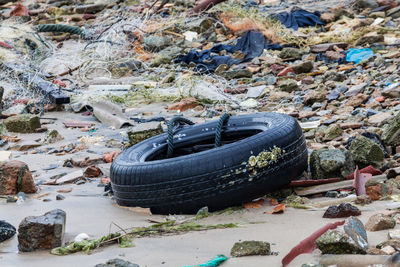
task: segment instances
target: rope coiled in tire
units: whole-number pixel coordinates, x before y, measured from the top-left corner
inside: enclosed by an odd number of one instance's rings
[[[169,158],[173,155],[174,147],[173,141],[173,137],[176,132],[182,124],[194,125],[194,124],[191,120],[184,118],[180,116],[176,116],[171,119],[168,123],[168,130],[167,147],[168,145],[167,152],[167,158]],[[230,115],[226,113],[225,113],[220,117],[216,130],[215,143],[215,147],[219,147],[221,144],[221,139],[223,126],[226,124],[229,119]]]

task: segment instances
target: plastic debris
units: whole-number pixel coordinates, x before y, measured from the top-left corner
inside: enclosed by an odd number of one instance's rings
[[[346,61],[351,62],[355,62],[356,64],[360,63],[360,62],[368,59],[373,56],[374,56],[374,52],[370,48],[358,49],[354,48],[350,48],[347,52],[346,59]]]

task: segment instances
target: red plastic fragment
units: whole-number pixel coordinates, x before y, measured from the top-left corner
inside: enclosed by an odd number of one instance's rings
[[[342,180],[341,178],[326,178],[328,179],[310,180],[301,180],[291,181],[290,186],[291,187],[300,187],[317,185],[331,183],[338,182]]]
[[[55,79],[53,82],[53,84],[59,85],[61,87],[65,88],[67,86],[66,83],[65,83],[62,81],[58,79]]]
[[[368,180],[372,178],[372,174],[370,173],[360,173],[359,169],[358,171],[358,166],[357,166],[355,171],[354,174],[355,177],[353,183],[353,188],[357,189],[356,190],[356,195],[358,196],[367,194],[366,193],[365,184]]]
[[[281,71],[277,74],[278,77],[285,76],[289,73],[295,73],[293,69],[291,67],[287,67]]]
[[[292,249],[282,260],[282,264],[284,267],[288,265],[291,261],[299,255],[302,254],[306,253],[310,253],[316,248],[315,243],[316,240],[323,234],[328,230],[333,229],[345,223],[344,219],[343,221],[339,221],[334,223],[329,223],[323,227],[319,229],[307,238],[301,241],[299,244],[292,248]]]
[[[4,48],[10,49],[13,47],[8,44],[4,42],[0,41],[0,46]]]
[[[379,175],[380,175],[383,173],[379,170],[374,168],[374,167],[370,165],[360,170],[361,175],[363,173],[367,173],[372,174],[372,176]],[[350,180],[354,179],[354,173],[351,174],[346,177],[346,180]]]
[[[21,4],[23,3],[18,3],[16,7],[10,12],[10,16],[29,16],[29,12],[27,8],[23,5]]]

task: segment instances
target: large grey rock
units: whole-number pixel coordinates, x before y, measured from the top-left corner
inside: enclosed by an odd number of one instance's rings
[[[310,162],[311,174],[313,179],[320,179],[341,177],[345,177],[353,172],[355,168],[354,162],[349,152],[337,149],[330,150],[326,149],[322,149],[318,150],[314,150],[310,157]]]
[[[266,85],[262,85],[260,86],[250,87],[248,90],[246,97],[249,98],[257,98],[261,96],[267,87]]]
[[[40,249],[50,249],[62,246],[63,244],[65,229],[66,218],[66,214],[63,210],[59,209],[55,209],[40,216],[30,216],[25,218],[20,224],[18,230],[18,247],[19,251],[24,252],[28,252]]]
[[[370,139],[363,136],[359,134],[352,142],[349,148],[352,157],[356,163],[361,168],[369,165],[380,166],[384,159],[384,152],[382,148],[375,142]]]
[[[151,51],[153,52],[157,52],[170,45],[171,45],[171,38],[160,36],[155,35],[151,35],[147,37],[145,37],[143,41],[146,49]]]
[[[6,127],[8,131],[12,132],[21,133],[34,133],[36,129],[41,127],[40,120],[38,116],[29,114],[19,114],[21,115],[13,116],[8,118],[3,122]]]
[[[358,85],[355,85],[349,88],[349,89],[345,94],[345,96],[350,97],[350,96],[354,96],[363,91],[364,89],[367,85],[367,83],[362,83]]]
[[[104,264],[97,264],[93,267],[139,267],[139,265],[120,259],[117,258],[109,260]]]
[[[316,240],[315,244],[318,249],[320,249],[323,254],[366,254],[366,250],[368,249],[368,244],[367,235],[364,226],[360,220],[355,217],[350,217],[346,222],[343,227],[339,227],[333,230],[329,230]]]
[[[400,146],[400,112],[398,112],[396,116],[389,122],[385,125],[384,124],[383,132],[381,137],[383,142],[387,145],[396,146]]]

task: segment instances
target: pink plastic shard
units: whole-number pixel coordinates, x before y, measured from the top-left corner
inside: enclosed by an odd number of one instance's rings
[[[357,166],[355,171],[354,174],[355,177],[353,183],[353,188],[357,189],[356,190],[356,195],[358,196],[367,194],[366,193],[365,184],[368,180],[372,178],[372,174],[370,173],[360,173],[359,169],[358,171],[358,166]]]
[[[381,175],[383,173],[379,170],[374,168],[374,167],[370,165],[360,170],[361,175],[362,174],[367,173],[374,175],[373,176],[377,175]],[[346,177],[346,180],[350,180],[354,179],[354,173],[351,174]]]
[[[290,251],[282,260],[282,264],[284,267],[288,265],[291,261],[299,255],[302,254],[306,253],[310,253],[316,248],[315,245],[315,241],[323,234],[328,230],[330,229],[334,229],[339,226],[344,224],[345,223],[344,219],[343,221],[339,221],[334,223],[330,223],[321,228],[315,232],[307,238],[303,240]]]

